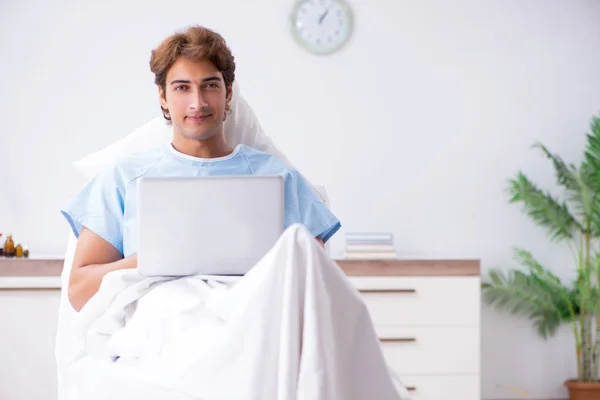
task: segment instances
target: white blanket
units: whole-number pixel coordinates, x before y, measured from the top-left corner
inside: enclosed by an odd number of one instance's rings
[[[344,274],[304,227],[296,225],[286,231],[271,251],[244,277],[236,282],[200,276],[175,279],[142,277],[134,270],[117,271],[106,275],[98,292],[79,313],[75,326],[79,354],[67,363],[67,378],[72,383],[67,392],[77,399],[139,399],[164,398],[216,400],[220,399],[327,400],[395,400],[408,398],[403,385],[394,378],[385,362],[368,312],[359,294]]]

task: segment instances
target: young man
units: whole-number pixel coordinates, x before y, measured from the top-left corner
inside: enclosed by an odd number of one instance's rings
[[[173,127],[173,139],[170,146],[135,155],[124,160],[102,173],[84,188],[62,212],[78,239],[68,291],[70,302],[78,312],[97,291],[104,275],[112,271],[137,268],[135,217],[135,181],[143,176],[267,175],[272,174],[283,175],[285,182],[285,227],[300,223],[307,227],[322,245],[340,228],[340,223],[314,192],[311,185],[296,171],[274,156],[243,146],[233,148],[226,143],[223,134],[223,123],[227,117],[235,73],[235,59],[221,36],[205,28],[193,27],[182,33],[171,36],[152,52],[150,67],[155,76],[163,115]]]
[[[148,390],[158,398],[177,398],[174,393],[185,394],[187,399],[232,399],[399,400],[406,392],[399,381],[395,385],[384,359],[368,312],[358,293],[322,247],[340,227],[340,223],[314,192],[312,187],[299,173],[271,155],[243,146],[230,147],[223,138],[223,122],[226,118],[235,74],[234,58],[220,35],[201,27],[194,27],[168,38],[153,51],[150,64],[157,85],[163,115],[173,125],[173,139],[171,145],[131,156],[99,175],[82,190],[62,212],[78,238],[68,290],[69,299],[80,318],[75,337],[86,338],[75,359],[67,363],[71,382],[88,382],[89,386],[79,388],[79,399],[148,399]],[[284,218],[287,229],[270,252],[249,273],[227,289],[218,282],[189,277],[169,282],[145,281],[136,272],[136,180],[143,176],[198,176],[243,174],[280,174],[285,181]],[[87,380],[100,372],[80,367],[77,360],[87,356],[109,357],[113,366],[129,371],[124,386],[110,385],[106,379]],[[134,381],[140,383],[133,392],[123,391],[133,386]]]

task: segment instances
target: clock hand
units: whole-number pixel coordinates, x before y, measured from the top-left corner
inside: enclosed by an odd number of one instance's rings
[[[325,19],[329,12],[330,8],[331,7],[328,7],[325,12],[319,19],[319,24],[322,24],[323,20]]]

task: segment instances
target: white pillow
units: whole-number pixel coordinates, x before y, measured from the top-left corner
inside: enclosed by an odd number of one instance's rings
[[[84,178],[88,181],[117,160],[123,157],[166,144],[172,139],[172,126],[167,125],[162,115],[153,119],[136,129],[125,137],[111,144],[100,150],[96,151],[73,163],[76,168],[83,174]],[[240,93],[239,85],[234,82],[231,104],[231,114],[227,116],[224,126],[224,135],[227,142],[231,147],[241,143],[248,146],[274,155],[291,165],[289,161],[274,145],[270,138],[265,135],[253,111]]]

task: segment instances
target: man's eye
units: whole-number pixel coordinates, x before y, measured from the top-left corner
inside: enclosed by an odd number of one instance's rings
[[[220,86],[216,83],[209,83],[208,85],[207,83],[207,87],[212,88],[217,88]]]
[[[181,85],[179,86],[178,86],[174,89],[177,90],[185,90],[187,89],[187,85]]]

